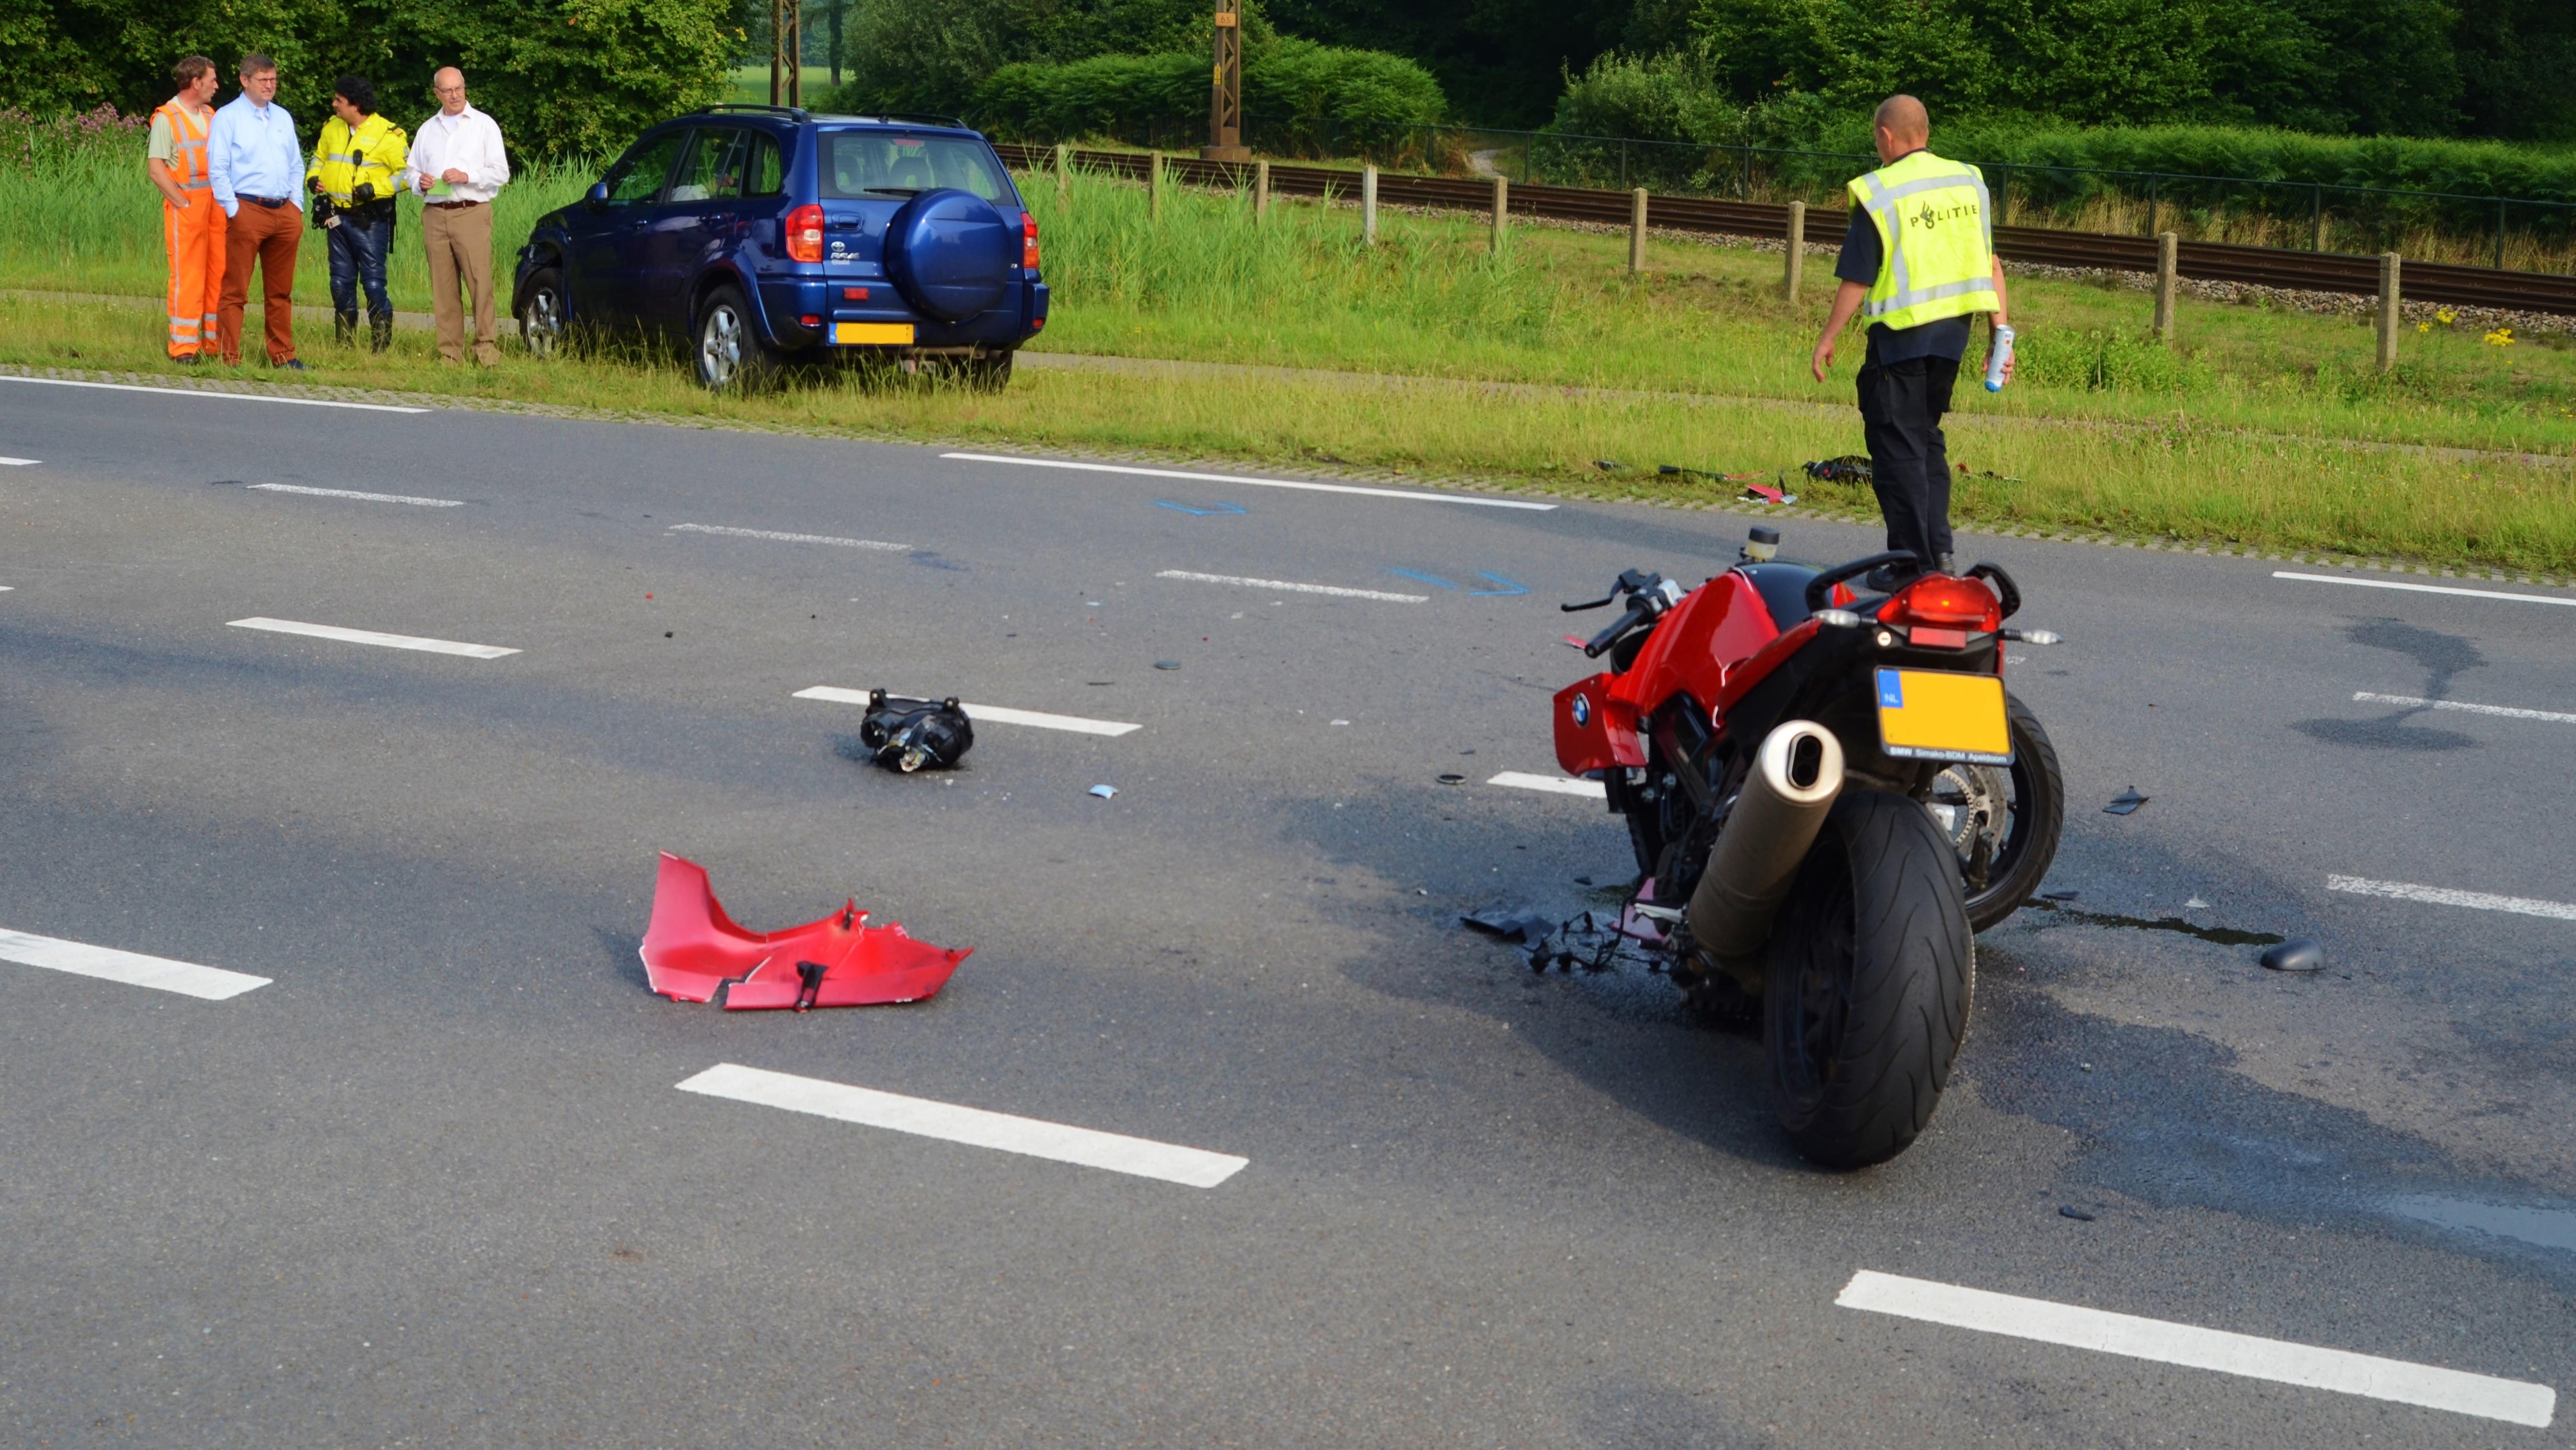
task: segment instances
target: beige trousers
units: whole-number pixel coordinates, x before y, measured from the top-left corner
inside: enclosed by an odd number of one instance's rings
[[[449,362],[464,361],[464,315],[460,286],[472,296],[475,326],[474,356],[477,362],[488,365],[498,361],[497,307],[492,274],[492,208],[488,203],[450,208],[433,204],[424,208],[424,234],[431,284],[438,353]]]

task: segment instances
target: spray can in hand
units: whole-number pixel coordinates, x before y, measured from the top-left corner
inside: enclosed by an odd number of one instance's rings
[[[1985,380],[1985,389],[1990,392],[2000,392],[2005,383],[2005,368],[2011,357],[2015,332],[2009,325],[1996,325],[1993,329],[1993,344]]]

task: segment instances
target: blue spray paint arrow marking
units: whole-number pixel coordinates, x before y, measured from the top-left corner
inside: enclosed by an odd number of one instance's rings
[[[1205,508],[1171,501],[1156,500],[1157,506],[1195,516],[1246,515],[1248,510],[1234,504],[1220,503]]]
[[[1387,571],[1397,576],[1447,589],[1456,590],[1459,586],[1439,577],[1425,573],[1400,568]]]
[[[1503,597],[1528,594],[1528,589],[1502,576],[1490,573],[1480,573],[1480,578],[1504,587],[1490,590],[1472,591],[1470,597]]]

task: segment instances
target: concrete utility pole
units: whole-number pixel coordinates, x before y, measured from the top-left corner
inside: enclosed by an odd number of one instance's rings
[[[1214,18],[1214,54],[1209,141],[1202,151],[1202,159],[1225,162],[1241,162],[1250,159],[1249,150],[1241,143],[1241,48],[1239,15],[1231,0],[1220,0]]]

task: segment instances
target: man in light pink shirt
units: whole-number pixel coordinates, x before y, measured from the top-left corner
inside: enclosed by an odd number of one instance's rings
[[[500,131],[492,118],[467,104],[464,76],[456,67],[441,67],[432,82],[442,108],[414,131],[405,180],[424,200],[424,236],[431,279],[438,351],[444,360],[462,363],[464,354],[462,287],[472,297],[475,324],[474,359],[487,367],[498,360],[497,305],[492,272],[492,202],[511,176]]]

